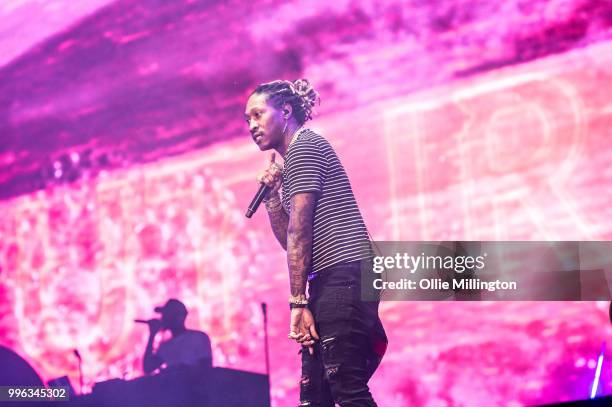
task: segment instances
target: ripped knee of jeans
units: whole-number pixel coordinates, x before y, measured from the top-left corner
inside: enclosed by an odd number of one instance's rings
[[[330,353],[333,349],[335,345],[337,337],[333,336],[329,336],[327,337],[323,337],[321,340],[321,345],[324,356],[331,356]]]
[[[312,406],[311,399],[312,394],[311,393],[311,384],[310,377],[306,375],[302,375],[300,381],[300,394],[301,398],[299,406]]]
[[[328,380],[333,378],[338,372],[340,366],[337,364],[333,364],[335,365],[329,365],[325,367],[325,373],[328,379]]]
[[[335,349],[336,349],[336,344],[337,338],[334,336],[327,337],[323,337],[321,340],[322,351],[323,355],[324,363],[325,374],[328,379],[333,379],[333,377],[337,375],[340,366],[338,360]]]
[[[312,393],[311,395],[310,382],[310,377],[303,375],[300,380],[300,386],[301,390],[300,394],[301,398],[299,406],[300,407],[312,406],[311,399]]]

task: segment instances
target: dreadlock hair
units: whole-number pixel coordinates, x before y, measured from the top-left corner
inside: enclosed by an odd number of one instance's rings
[[[286,103],[292,106],[292,113],[299,125],[303,125],[307,121],[312,119],[313,109],[316,102],[320,101],[319,94],[314,89],[307,79],[299,79],[294,81],[282,80],[278,80],[258,85],[251,94],[263,94],[267,96],[267,101],[271,102],[273,106],[279,109]]]

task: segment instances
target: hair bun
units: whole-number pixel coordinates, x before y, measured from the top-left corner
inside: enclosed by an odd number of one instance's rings
[[[301,104],[304,111],[307,120],[313,119],[312,118],[313,109],[317,101],[321,102],[320,101],[319,95],[307,79],[297,79],[291,83],[291,88],[294,94],[296,94],[301,100]]]

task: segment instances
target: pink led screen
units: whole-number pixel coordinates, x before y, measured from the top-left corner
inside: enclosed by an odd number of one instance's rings
[[[0,342],[26,358],[45,381],[66,374],[78,384],[78,370],[73,348],[82,355],[86,391],[103,379],[139,377],[147,335],[146,327],[134,325],[133,319],[154,317],[153,308],[172,296],[182,299],[190,310],[186,325],[206,331],[213,341],[214,365],[264,373],[262,301],[268,303],[273,406],[297,403],[299,368],[296,345],[288,341],[287,276],[284,254],[274,241],[263,211],[247,221],[243,213],[257,186],[254,177],[268,159],[249,139],[241,114],[248,91],[257,83],[279,77],[308,77],[323,95],[313,127],[331,141],[346,167],[370,233],[378,240],[612,240],[612,150],[609,146],[612,117],[612,8],[603,2],[547,1],[469,2],[465,0],[379,4],[375,2],[220,2],[186,1],[46,2],[7,1],[0,5],[0,64],[0,167]],[[465,302],[393,302],[380,305],[390,348],[370,386],[380,406],[523,406],[588,397],[602,341],[612,341],[606,302]],[[65,156],[80,162],[89,153],[95,163],[68,178],[55,162]],[[604,368],[599,394],[612,394],[612,375]]]

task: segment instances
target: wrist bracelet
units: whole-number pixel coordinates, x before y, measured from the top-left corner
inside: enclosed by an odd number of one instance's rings
[[[308,305],[308,300],[305,295],[306,294],[300,294],[302,295],[294,296],[290,296],[288,301],[290,304],[307,305]]]
[[[284,206],[280,205],[275,207],[270,207],[266,206],[268,213],[274,213],[279,212],[285,209],[282,207]]]
[[[267,208],[268,207],[275,207],[283,204],[282,203],[279,198],[274,198],[276,199],[265,201],[263,201]]]
[[[264,201],[264,203],[268,212],[273,213],[280,211],[284,209],[282,203],[279,198],[275,198],[277,199],[266,201]]]

